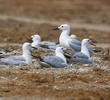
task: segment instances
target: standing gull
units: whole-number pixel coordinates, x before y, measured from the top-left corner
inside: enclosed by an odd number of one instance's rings
[[[76,52],[81,50],[81,42],[78,40],[77,39],[75,35],[72,36],[72,34],[70,37],[69,33],[70,35],[70,25],[66,24],[62,24],[62,25],[54,29],[57,30],[62,30],[62,32],[59,38],[60,45],[65,48],[71,49],[76,51]],[[89,52],[93,53],[94,51],[93,50],[89,48]]]
[[[64,51],[63,53],[63,48],[61,47],[57,47],[55,51],[55,56],[48,56],[42,59],[41,57],[41,61],[46,63],[53,67],[58,68],[65,68],[63,67],[67,66],[67,62],[65,56],[63,55]]]
[[[91,60],[88,48],[89,44],[92,44],[93,45],[92,41],[88,39],[83,39],[81,45],[81,51],[74,54],[72,56],[71,60],[77,62],[81,62],[87,64],[91,64],[92,62],[92,60]]]
[[[17,65],[22,66],[23,65],[32,64],[32,59],[30,50],[31,48],[31,44],[27,42],[25,42],[22,47],[23,51],[23,54],[19,56],[9,56],[5,58],[1,58],[0,61],[1,62],[5,63],[6,64],[13,65]]]

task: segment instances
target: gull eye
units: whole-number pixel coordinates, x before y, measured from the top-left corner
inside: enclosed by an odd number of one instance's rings
[[[64,27],[63,25],[62,28]]]
[[[64,48],[61,49],[64,51]]]

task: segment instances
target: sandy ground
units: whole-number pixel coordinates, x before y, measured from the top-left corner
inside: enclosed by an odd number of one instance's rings
[[[96,0],[21,0],[0,0],[0,49],[4,49],[8,51],[10,55],[15,55],[16,53],[21,54],[22,52],[21,47],[24,42],[27,41],[31,42],[30,37],[32,34],[39,33],[43,40],[56,41],[58,42],[58,38],[60,35],[61,31],[53,31],[52,29],[62,24],[67,23],[71,25],[71,34],[73,33],[77,35],[79,40],[81,40],[84,38],[89,38],[97,41],[97,47],[101,48],[102,52],[101,54],[91,55],[95,62],[91,65],[88,65],[70,62],[67,63],[72,63],[73,65],[63,69],[44,68],[40,68],[38,64],[34,64],[27,66],[20,67],[16,67],[0,65],[0,100],[58,100],[109,100],[110,98],[110,53],[108,52],[110,49],[110,16],[110,0],[100,0],[102,1]],[[43,51],[39,53],[42,55],[47,55],[48,52]],[[36,56],[39,55],[37,50]]]

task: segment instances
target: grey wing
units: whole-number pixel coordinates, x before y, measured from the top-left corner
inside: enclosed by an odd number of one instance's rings
[[[55,46],[57,44],[54,42],[47,41],[44,41],[40,42],[40,44],[50,46]]]
[[[88,58],[89,57],[80,52],[77,52],[79,53],[75,53],[72,57],[71,60],[76,62],[80,62],[88,64],[88,63],[92,63],[90,59]]]
[[[49,49],[55,50],[56,48],[56,46],[48,46]]]
[[[11,59],[17,61],[15,60],[19,61],[17,60],[21,61],[25,61],[24,57],[22,56],[9,56],[8,59]]]
[[[1,57],[0,62],[6,63],[4,64],[15,65],[24,65],[25,63],[25,59],[21,56],[10,56],[6,58],[2,58]]]
[[[46,57],[42,60],[45,62],[56,68],[63,68],[64,67],[68,65],[66,64],[65,63],[61,58],[60,58],[56,56],[49,56],[47,57]]]
[[[56,42],[44,41],[43,41],[39,43],[41,47],[51,49],[56,49]]]
[[[14,60],[6,58],[2,58],[1,60],[0,58],[0,62],[2,62],[6,64],[13,65],[24,65],[26,63],[24,61]]]
[[[57,44],[56,46],[49,46],[49,50],[50,49],[54,50],[61,45]]]
[[[87,58],[88,60],[88,56],[87,56],[81,52],[78,52],[72,55],[72,57],[74,57]]]
[[[79,52],[80,50],[81,52],[81,45],[78,45],[73,42],[75,41],[69,41],[68,44],[71,49]]]
[[[74,38],[75,39],[71,38],[71,42],[72,42],[77,45],[80,45],[81,47],[81,42],[78,40]]]

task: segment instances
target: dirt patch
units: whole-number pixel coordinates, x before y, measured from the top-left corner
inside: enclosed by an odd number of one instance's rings
[[[1,86],[0,92],[1,96],[22,95],[22,94],[25,95],[35,96],[35,95],[47,98],[53,98],[53,97],[58,100],[62,99],[66,100],[71,99],[79,99],[77,98],[88,100],[88,99],[92,100],[91,98],[97,99],[101,99],[102,98],[107,100],[108,98],[109,100],[109,87],[110,89],[109,82],[109,72],[100,69],[94,68],[89,68],[89,71],[85,72],[78,72],[73,70],[73,71],[62,69],[46,69],[48,70],[42,69],[36,69],[29,67],[25,67],[23,68],[15,69],[11,68],[7,70],[1,70],[0,72],[0,76],[5,77],[5,78],[1,80],[0,84]],[[3,80],[5,80],[5,81],[1,81]],[[84,96],[85,94],[85,98]]]

